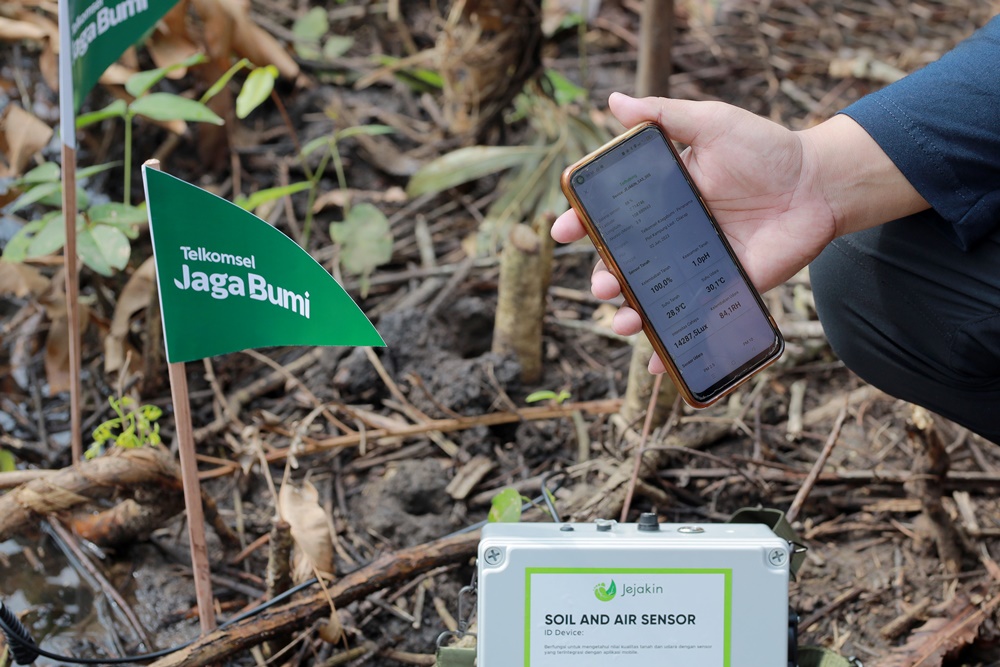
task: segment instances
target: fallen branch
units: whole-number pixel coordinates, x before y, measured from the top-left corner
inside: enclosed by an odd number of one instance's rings
[[[376,591],[442,565],[466,560],[474,555],[479,541],[479,533],[467,533],[387,554],[331,584],[326,590],[329,597],[321,591],[283,606],[266,610],[260,614],[203,636],[193,644],[154,663],[151,667],[194,667],[223,662],[232,655],[279,636],[298,631],[329,614],[331,599],[336,607],[343,607]]]
[[[0,497],[0,541],[6,540],[25,527],[36,524],[38,519],[52,513],[66,510],[107,496],[109,491],[142,488],[156,488],[167,492],[180,493],[181,487],[179,469],[164,447],[146,447],[137,449],[112,449],[108,454],[97,459],[65,468],[45,477],[32,480]]]

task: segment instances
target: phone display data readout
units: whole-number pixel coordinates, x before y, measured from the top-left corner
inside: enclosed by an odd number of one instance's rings
[[[692,392],[703,392],[771,347],[775,339],[768,319],[757,306],[756,300],[660,135],[654,128],[638,133],[574,173],[573,188],[649,320]]]

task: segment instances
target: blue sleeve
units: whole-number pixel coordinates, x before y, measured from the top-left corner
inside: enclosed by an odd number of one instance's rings
[[[847,107],[843,112],[864,127],[914,187],[928,202],[947,233],[961,248],[967,249],[1000,224],[1000,19],[999,15],[939,60]]]

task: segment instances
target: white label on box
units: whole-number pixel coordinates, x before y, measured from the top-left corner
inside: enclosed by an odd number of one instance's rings
[[[583,568],[525,568],[526,582],[524,666],[553,667],[646,667],[659,664],[677,667],[729,667],[730,656],[732,571],[727,569]]]

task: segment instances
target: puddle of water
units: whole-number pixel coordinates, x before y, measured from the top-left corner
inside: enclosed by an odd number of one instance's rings
[[[0,594],[5,605],[18,616],[35,641],[48,651],[68,655],[100,657],[114,654],[109,642],[109,634],[101,622],[95,603],[94,591],[67,560],[51,539],[43,534],[36,537],[20,537],[0,543],[0,552],[9,563],[0,576]],[[64,664],[41,658],[34,664],[43,666]],[[30,550],[37,559],[37,568],[25,555],[25,550]]]

